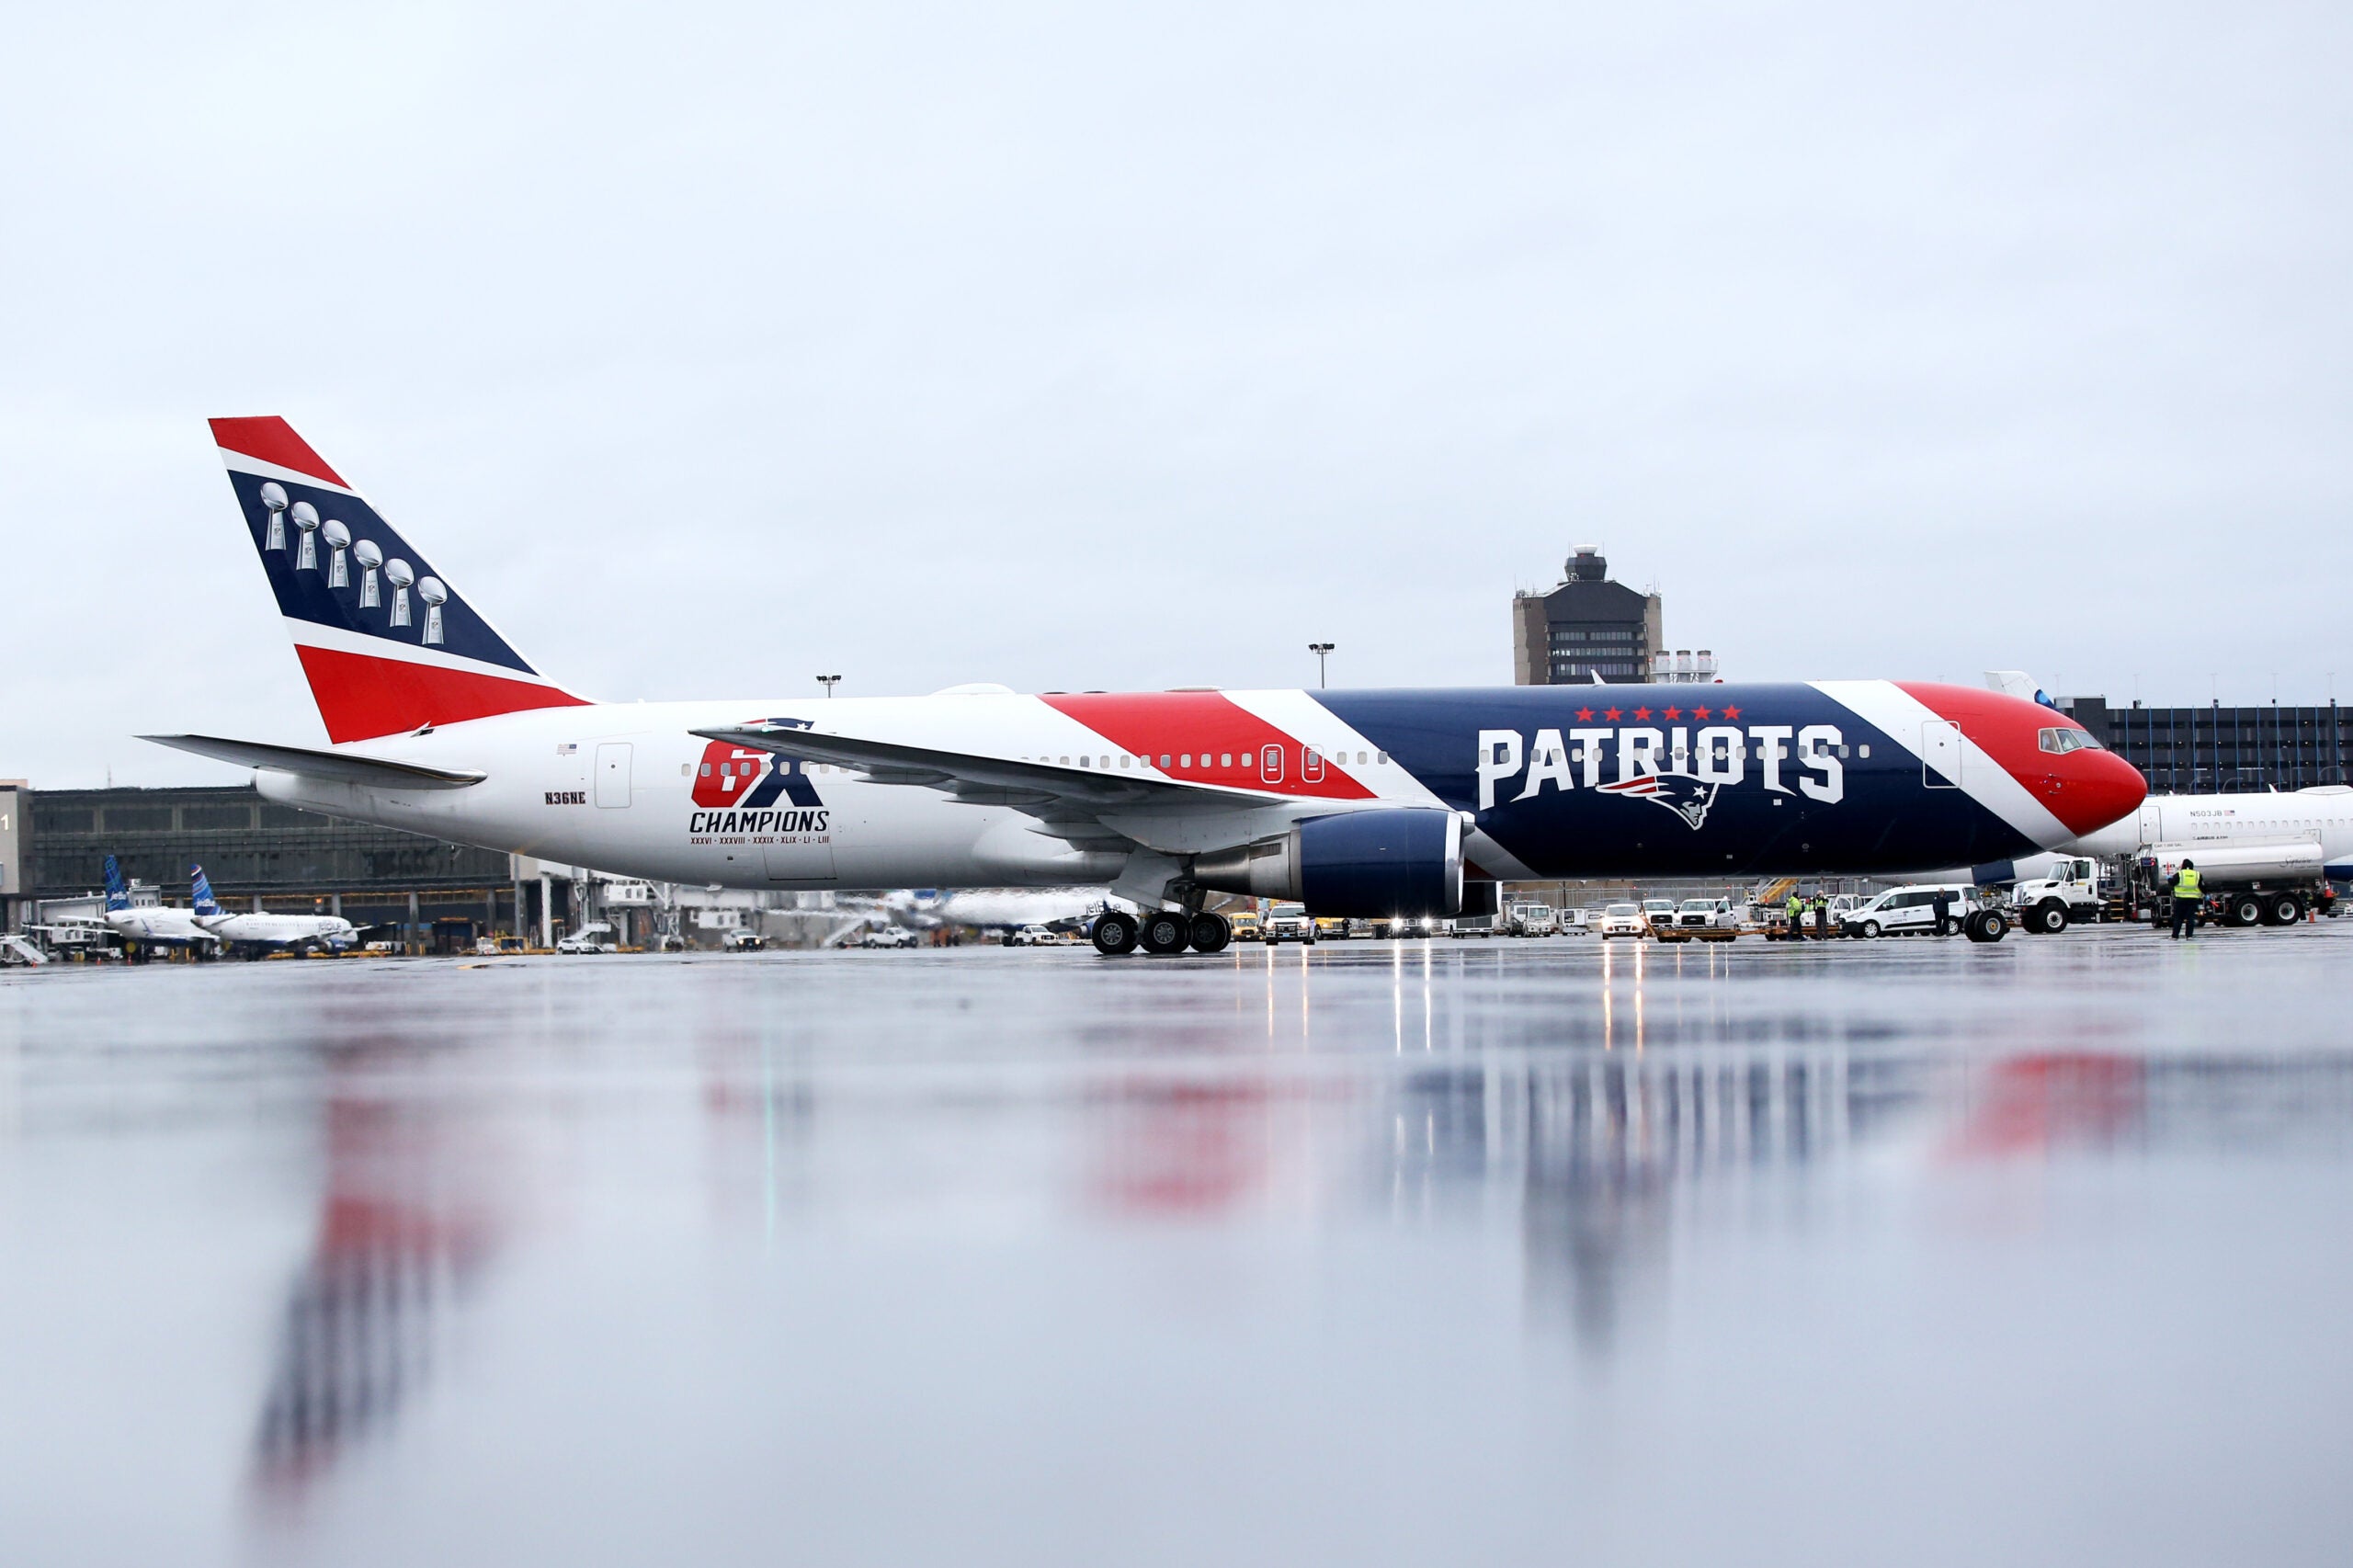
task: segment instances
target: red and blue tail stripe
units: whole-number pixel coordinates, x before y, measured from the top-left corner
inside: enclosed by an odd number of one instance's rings
[[[247,528],[332,740],[342,743],[529,709],[577,704],[583,701],[541,676],[404,536],[392,528],[280,417],[215,418],[210,423]]]

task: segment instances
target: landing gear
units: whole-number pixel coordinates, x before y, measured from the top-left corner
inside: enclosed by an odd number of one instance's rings
[[[1132,951],[1138,944],[1139,936],[1138,922],[1132,917],[1115,910],[1108,910],[1097,917],[1091,931],[1091,938],[1100,953],[1108,956],[1121,956]]]
[[[1140,941],[1148,954],[1165,955],[1181,952],[1188,946],[1191,933],[1191,920],[1182,912],[1158,912],[1146,914],[1142,919]]]
[[[1232,940],[1232,926],[1225,917],[1214,914],[1204,913],[1192,916],[1189,943],[1197,952],[1212,953],[1222,950]]]
[[[1999,911],[1989,909],[1975,912],[1963,924],[1964,934],[1974,943],[1999,943],[2008,931],[2008,921]]]

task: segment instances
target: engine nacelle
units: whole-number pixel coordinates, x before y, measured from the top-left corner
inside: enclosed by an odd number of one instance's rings
[[[1302,902],[1317,915],[1381,918],[1395,915],[1453,917],[1461,912],[1464,893],[1461,820],[1455,812],[1439,809],[1406,808],[1347,812],[1302,822],[1281,834],[1238,848],[1196,858],[1192,880],[1205,889]]]

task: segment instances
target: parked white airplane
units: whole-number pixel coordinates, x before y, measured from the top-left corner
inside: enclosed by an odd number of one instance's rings
[[[192,913],[195,924],[222,942],[246,948],[280,947],[314,944],[339,949],[357,940],[357,928],[342,916],[226,912],[219,905],[201,866],[191,866],[193,894]]]
[[[185,947],[206,951],[215,947],[220,939],[199,926],[191,910],[164,905],[134,906],[116,857],[109,854],[103,862],[106,892],[101,915],[96,926],[61,925],[37,927],[77,940],[97,930],[108,932],[128,946]]]
[[[1975,863],[2045,849],[2125,815],[2146,792],[2141,777],[2061,714],[1976,688],[1870,680],[1750,686],[1017,695],[1000,687],[964,687],[927,698],[594,704],[545,678],[281,419],[214,420],[232,485],[330,736],[330,750],[188,735],[149,738],[253,768],[265,798],[349,818],[662,881],[790,890],[1107,886],[1146,914],[1108,910],[1093,927],[1103,951],[1217,949],[1231,933],[1201,903],[1210,890],[1303,900],[1321,915],[1449,916],[1493,903],[1496,881],[1624,875],[1867,874],[1924,864]]]
[[[953,925],[986,930],[1086,920],[1110,902],[1103,888],[1034,889],[990,888],[944,892],[931,891],[893,892],[883,899],[884,907],[895,922],[920,930]]]

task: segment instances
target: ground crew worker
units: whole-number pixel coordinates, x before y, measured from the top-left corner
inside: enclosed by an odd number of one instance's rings
[[[2201,879],[2192,860],[2184,859],[2168,883],[2172,900],[2172,937],[2179,940],[2185,934],[2194,937],[2202,893]]]
[[[1803,940],[1803,918],[1804,902],[1793,890],[1787,899],[1786,915],[1788,933],[1792,939]]]
[[[1952,896],[1949,890],[1938,889],[1932,897],[1936,936],[1942,937],[1949,935],[1951,930],[1950,920]]]
[[[1816,939],[1826,940],[1829,935],[1828,928],[1829,897],[1825,894],[1818,893],[1813,901],[1814,927]]]

